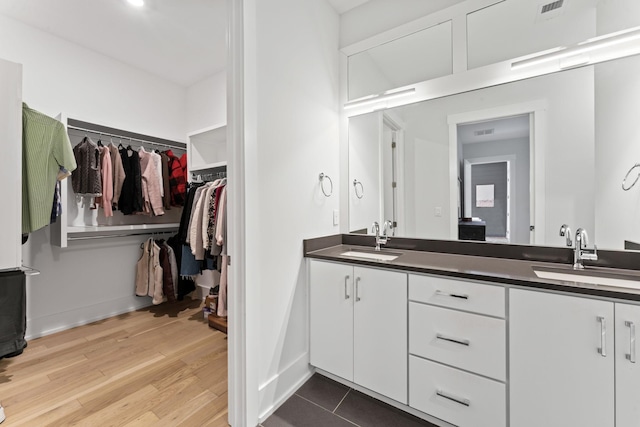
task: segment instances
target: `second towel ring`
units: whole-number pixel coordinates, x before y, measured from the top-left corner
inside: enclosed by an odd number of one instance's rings
[[[333,190],[333,184],[331,178],[327,175],[323,173],[320,173],[319,176],[321,190],[323,194],[327,197],[331,197]],[[329,181],[330,185],[330,189],[328,193],[328,194],[324,187],[324,180],[325,178]]]
[[[355,194],[358,199],[362,199],[364,194],[364,190],[362,182],[358,181],[356,180],[358,179],[354,179],[353,182],[353,183]],[[358,191],[358,184],[360,187],[360,194]]]
[[[640,163],[635,163],[629,170],[625,176],[622,183],[622,188],[625,192],[626,191],[630,190],[637,182],[640,178],[640,171],[638,171],[638,173],[634,181],[628,186],[626,186],[626,182],[629,176],[633,170],[640,167]]]

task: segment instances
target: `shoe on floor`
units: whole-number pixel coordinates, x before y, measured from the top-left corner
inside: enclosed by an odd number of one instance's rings
[[[4,410],[1,405],[0,408],[0,423],[2,423],[5,419],[5,415]]]

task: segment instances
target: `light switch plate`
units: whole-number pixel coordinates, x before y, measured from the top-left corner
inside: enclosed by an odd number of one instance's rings
[[[435,207],[434,212],[435,216],[437,217],[441,217],[442,215],[442,207]]]
[[[333,209],[333,225],[335,226],[339,225],[339,212],[336,208],[334,211]]]

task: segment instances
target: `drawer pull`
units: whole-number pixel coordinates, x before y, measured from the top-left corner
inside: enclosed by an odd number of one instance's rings
[[[459,339],[451,337],[446,336],[438,333],[436,336],[437,339],[450,342],[461,345],[465,346],[469,346],[470,345],[470,341],[466,339]]]
[[[436,395],[438,396],[449,400],[464,406],[469,407],[470,405],[470,400],[468,399],[457,397],[447,393],[441,390],[436,390]]]
[[[445,292],[440,290],[436,290],[436,295],[443,296],[460,299],[468,300],[469,298],[469,296],[465,294],[457,294]]]
[[[602,357],[606,357],[607,356],[606,351],[606,319],[602,316],[597,316],[597,319],[600,323],[600,330],[601,346],[602,347],[598,348],[598,353],[602,355]]]
[[[350,298],[349,294],[348,293],[348,282],[350,277],[351,276],[347,275],[344,280],[344,294],[345,300]]]
[[[636,363],[636,344],[635,329],[635,325],[633,322],[629,321],[625,321],[625,326],[629,327],[630,329],[630,353],[629,353],[625,355],[626,359],[630,361],[632,363]]]

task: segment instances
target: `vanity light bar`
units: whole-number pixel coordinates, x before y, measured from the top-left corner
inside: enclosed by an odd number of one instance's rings
[[[344,106],[345,109],[349,109],[372,104],[400,97],[409,95],[415,93],[416,89],[414,88],[407,89],[388,93],[387,92],[377,95],[373,95],[358,99],[353,101],[347,102]]]
[[[552,61],[579,55],[585,53],[594,51],[628,42],[634,40],[640,39],[640,27],[636,27],[593,38],[569,47],[559,48],[549,53],[519,61],[513,62],[510,69],[515,70],[546,63]],[[579,63],[584,63],[584,60]]]

